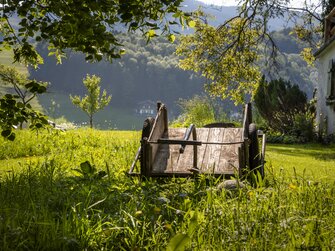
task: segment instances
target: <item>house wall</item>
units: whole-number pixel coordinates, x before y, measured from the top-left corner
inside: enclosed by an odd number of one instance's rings
[[[335,113],[334,106],[326,105],[327,87],[328,80],[329,62],[331,59],[335,59],[335,41],[328,45],[326,49],[321,52],[318,56],[318,73],[317,94],[317,115],[316,119],[318,130],[324,131],[328,134],[335,134]]]

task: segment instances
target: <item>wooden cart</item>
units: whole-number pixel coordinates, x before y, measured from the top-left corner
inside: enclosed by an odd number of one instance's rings
[[[181,177],[185,177],[197,174],[208,174],[227,177],[237,175],[246,175],[253,172],[259,172],[263,178],[264,174],[265,136],[266,135],[256,130],[256,125],[252,123],[251,104],[246,104],[245,109],[243,123],[243,128],[235,128],[230,124],[219,123],[207,125],[203,128],[196,128],[194,124],[187,128],[168,128],[167,109],[164,104],[157,103],[157,114],[155,119],[149,117],[145,120],[142,132],[141,145],[137,153],[129,172],[130,175],[142,175],[148,177],[166,177],[170,176]],[[140,172],[134,172],[137,160],[140,160]],[[262,137],[262,145],[260,150],[258,137]]]

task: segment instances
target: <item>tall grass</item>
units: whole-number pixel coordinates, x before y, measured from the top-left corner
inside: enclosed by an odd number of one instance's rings
[[[91,130],[79,130],[66,132],[33,134],[25,131],[19,133],[17,137],[18,141],[13,143],[1,142],[2,164],[8,158],[22,160],[21,164],[5,170],[1,173],[0,194],[0,250],[163,250],[251,250],[331,250],[335,245],[335,200],[335,182],[316,179],[299,170],[288,172],[275,160],[278,153],[270,147],[266,178],[255,187],[248,185],[241,189],[231,191],[222,189],[217,185],[223,180],[200,176],[196,179],[140,179],[136,177],[129,177],[125,174],[131,163],[138,145],[139,134],[132,132],[106,132]],[[87,160],[91,170],[82,165]],[[23,158],[34,158],[34,161],[23,161]],[[320,146],[309,146],[317,151]],[[74,171],[82,167],[81,172]],[[283,160],[285,155],[281,154]]]
[[[0,166],[0,175],[2,171],[18,170],[22,169],[22,165],[28,164],[33,166],[38,163],[42,163],[46,161],[52,160],[58,164],[64,172],[76,167],[81,163],[88,160],[99,167],[104,167],[106,163],[114,167],[119,170],[124,169],[132,159],[135,151],[136,151],[139,143],[139,133],[130,131],[102,131],[83,129],[78,130],[73,130],[65,132],[55,130],[51,131],[35,132],[30,132],[25,130],[21,131],[17,131],[17,139],[13,142],[7,141],[0,137]],[[12,160],[18,160],[17,162]]]

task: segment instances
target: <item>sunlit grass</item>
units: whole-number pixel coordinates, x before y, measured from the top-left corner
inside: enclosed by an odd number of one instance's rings
[[[331,250],[335,245],[335,185],[333,177],[335,146],[305,145],[268,145],[266,173],[266,178],[256,186],[246,185],[243,189],[232,191],[220,189],[218,185],[222,180],[201,176],[195,179],[140,179],[126,174],[132,162],[139,144],[140,132],[101,131],[82,129],[64,132],[39,132],[19,131],[15,142],[10,142],[0,139],[0,202],[0,250],[164,250],[168,247],[172,250]],[[81,169],[81,163],[89,161],[91,169]]]
[[[293,176],[295,172],[299,175],[316,180],[335,180],[335,145],[319,145],[315,144],[293,145],[273,145],[267,144],[267,165],[272,167],[276,175],[284,175]]]
[[[117,165],[120,170],[126,170],[128,163],[133,157],[134,153],[139,145],[139,132],[129,131],[101,131],[88,129],[84,129],[65,131],[51,131],[31,132],[27,130],[16,131],[16,140],[12,142],[0,138],[0,171],[20,170],[26,165],[34,166],[35,161],[43,162],[46,159],[55,159],[66,169],[77,167],[81,163],[87,160],[101,167],[105,167],[105,164]]]

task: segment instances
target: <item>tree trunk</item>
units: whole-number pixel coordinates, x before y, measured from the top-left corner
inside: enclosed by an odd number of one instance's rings
[[[93,126],[93,115],[91,114],[89,118],[90,119],[89,123],[90,121],[90,127],[92,130]]]

